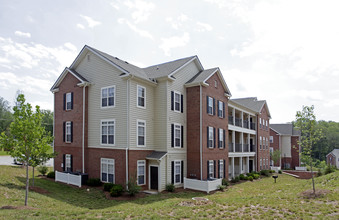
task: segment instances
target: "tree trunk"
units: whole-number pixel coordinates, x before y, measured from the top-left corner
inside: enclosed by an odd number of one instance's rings
[[[311,164],[310,164],[312,179],[313,190],[314,198],[316,196],[315,191],[315,185],[313,171],[313,167],[312,162],[313,162],[311,158]]]
[[[25,206],[27,206],[28,201],[28,197],[29,183],[29,178],[28,165],[28,161],[26,161],[26,186],[25,201]]]
[[[33,176],[32,174],[33,180],[32,185],[34,188],[34,171],[35,167],[31,167],[33,168]]]

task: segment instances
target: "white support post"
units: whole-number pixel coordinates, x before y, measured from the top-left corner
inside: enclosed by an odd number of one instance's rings
[[[244,173],[242,172],[243,168],[243,157],[240,157],[239,160],[240,174]]]
[[[235,125],[235,108],[233,108],[232,111],[233,121],[233,125]]]
[[[232,145],[233,149],[233,152],[235,152],[235,131],[232,131],[232,143],[233,147]]]
[[[246,172],[249,173],[249,157],[247,157],[247,162],[246,160],[247,165],[247,169]]]
[[[243,127],[243,112],[241,110],[241,127]]]
[[[232,157],[232,178],[234,178],[235,177],[234,172],[234,157]]]
[[[250,152],[250,134],[247,134],[248,141],[247,139],[248,147],[248,152]]]
[[[240,140],[241,148],[241,152],[244,152],[244,148],[243,150],[244,146],[243,143],[244,145],[244,134],[245,133],[241,132]]]

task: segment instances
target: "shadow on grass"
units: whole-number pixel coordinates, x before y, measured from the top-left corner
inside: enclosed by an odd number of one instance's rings
[[[105,195],[103,191],[103,187],[97,188],[92,188],[92,186],[88,192],[86,187],[80,188],[56,182],[46,179],[35,177],[35,187],[39,187],[49,192],[47,193],[42,193],[42,195],[67,203],[74,206],[91,209],[102,209],[126,203],[132,203],[140,205],[149,204],[160,201],[174,198],[189,199],[193,197],[201,196],[205,196],[207,194],[198,192],[187,191],[176,193],[162,193],[155,195],[150,195],[146,197],[133,200],[126,201],[122,201],[110,200],[106,199]],[[13,189],[24,190],[24,187],[17,185],[9,183],[10,184],[0,184],[2,186],[7,187]],[[15,177],[21,182],[25,184],[26,180],[24,177],[19,177]],[[30,179],[30,186],[32,182],[32,179]]]

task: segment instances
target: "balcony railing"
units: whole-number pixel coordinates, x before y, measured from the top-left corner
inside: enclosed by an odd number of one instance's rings
[[[242,119],[238,118],[235,118],[235,125],[241,127],[242,127]]]
[[[245,128],[249,128],[249,125],[247,120],[244,120],[243,123],[243,127]]]
[[[233,152],[233,143],[229,143],[229,152]]]
[[[257,145],[254,144],[250,145],[250,152],[256,152],[256,146]]]
[[[233,116],[228,116],[228,123],[232,125],[233,125]]]
[[[242,152],[242,144],[236,143],[235,146],[235,152]]]
[[[250,122],[250,129],[255,130],[256,130],[256,124],[252,122],[251,124]]]
[[[249,152],[249,145],[247,144],[243,144],[243,152]]]

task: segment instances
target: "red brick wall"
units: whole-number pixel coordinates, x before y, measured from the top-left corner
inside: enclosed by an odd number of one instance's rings
[[[269,121],[269,118],[268,113],[266,110],[266,104],[265,104],[257,118],[257,129],[258,127],[257,136],[257,171],[260,171],[260,159],[265,159],[265,168],[264,166],[262,166],[262,170],[265,169],[269,169],[270,157],[269,148],[270,146],[269,141],[270,131],[269,126],[269,122],[267,127],[265,127],[263,125],[263,120],[265,120],[265,126],[266,126],[266,121],[268,121]],[[263,138],[265,138],[265,143],[266,143],[266,138],[268,139],[268,147],[266,150],[266,144],[265,145],[265,148],[260,149],[260,136]],[[260,126],[260,117],[262,121],[262,125],[260,129]],[[266,159],[268,159],[268,165],[266,165],[267,164]],[[263,161],[262,164],[264,164]]]
[[[279,148],[280,143],[279,142],[280,138],[279,140],[280,135],[276,132],[274,130],[270,129],[270,136],[274,137],[273,138],[273,143],[270,143],[270,147],[273,147],[273,151],[277,150],[281,150]],[[280,160],[278,160],[278,162],[273,165],[275,166],[280,166]]]
[[[299,161],[299,146],[297,140],[298,142],[299,137],[297,136],[291,136],[291,153],[292,159],[291,168],[295,169],[296,166],[300,166]]]
[[[148,155],[153,151],[141,150],[129,150],[128,153],[128,173],[129,177],[137,177],[137,161],[140,160],[145,160],[146,162],[145,170],[146,178],[145,185],[141,186],[144,190],[148,189],[149,183],[149,172],[148,174],[149,161],[145,159],[147,155]],[[160,167],[159,170],[160,172]]]
[[[308,179],[312,178],[312,173],[309,171],[295,171],[288,170],[284,171],[284,172],[292,174],[297,175],[299,179]],[[315,177],[317,174],[317,172],[313,172],[314,174]]]
[[[336,166],[336,158],[335,157],[332,153],[328,155],[327,158],[327,164],[334,166]]]

